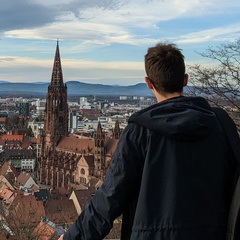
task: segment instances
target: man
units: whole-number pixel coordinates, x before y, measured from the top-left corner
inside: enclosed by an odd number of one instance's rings
[[[132,115],[127,126],[121,136],[107,173],[105,181],[92,199],[90,205],[85,208],[76,221],[60,239],[68,240],[83,239],[103,239],[109,232],[112,227],[114,219],[123,214],[121,239],[129,240],[225,240],[226,225],[231,194],[231,187],[234,165],[233,156],[221,127],[214,113],[206,100],[200,97],[183,97],[183,87],[187,85],[188,76],[185,72],[184,56],[175,44],[162,43],[150,48],[145,56],[146,83],[157,99],[157,103]]]

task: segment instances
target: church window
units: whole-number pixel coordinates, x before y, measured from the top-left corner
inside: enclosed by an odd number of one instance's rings
[[[81,172],[81,174],[84,175],[85,173],[85,171],[82,167]]]
[[[63,109],[63,103],[61,99],[59,101],[59,110],[62,111]]]
[[[86,184],[86,178],[80,177],[80,183],[82,183]]]

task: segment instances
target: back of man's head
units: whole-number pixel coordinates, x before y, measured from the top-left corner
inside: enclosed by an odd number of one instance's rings
[[[160,93],[167,93],[182,92],[183,88],[183,84],[185,72],[185,68],[184,57],[179,48],[175,44],[165,43],[160,43],[155,46],[150,48],[145,56],[145,66],[146,74],[156,90]]]

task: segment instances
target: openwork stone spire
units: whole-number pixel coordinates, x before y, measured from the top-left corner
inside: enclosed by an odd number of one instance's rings
[[[63,82],[63,77],[61,63],[59,48],[59,44],[57,40],[56,51],[54,61],[52,73],[51,82],[48,87],[45,109],[44,118],[44,127],[42,135],[42,145],[41,158],[39,164],[39,176],[40,182],[43,182],[49,185],[56,186],[59,184],[58,179],[60,175],[56,172],[59,166],[59,159],[55,157],[55,153],[57,145],[60,139],[68,135],[68,114],[67,91],[67,86]]]
[[[42,150],[46,156],[48,151],[53,151],[55,148],[60,138],[68,135],[68,114],[67,91],[67,86],[63,82],[63,78],[59,48],[59,44],[57,40],[57,43],[54,61],[53,67],[52,74],[51,82],[48,88],[48,90],[45,109],[43,139],[43,146],[47,147]]]
[[[53,67],[52,74],[51,83],[51,87],[58,87],[63,86],[63,77],[61,63],[59,47],[59,41],[57,41],[57,43],[55,55]]]

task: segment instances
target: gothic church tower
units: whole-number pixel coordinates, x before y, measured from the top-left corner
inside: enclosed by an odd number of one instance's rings
[[[67,92],[67,86],[63,82],[63,77],[61,63],[58,41],[57,44],[55,56],[52,73],[51,82],[49,86],[46,100],[44,121],[43,140],[42,151],[42,156],[45,157],[48,155],[49,151],[54,151],[55,147],[62,136],[67,136],[68,132],[68,115]]]
[[[105,134],[102,130],[102,127],[100,122],[99,120],[96,132],[94,133],[95,147],[94,162],[95,168],[94,175],[101,178],[103,177],[103,171],[102,171],[104,167],[105,151],[104,145],[105,141]]]
[[[58,40],[57,43],[50,85],[48,87],[48,91],[46,99],[45,111],[44,120],[44,127],[42,135],[42,145],[41,158],[38,171],[39,177],[40,182],[53,185],[53,181],[49,171],[54,172],[54,166],[58,166],[58,164],[54,158],[54,152],[60,138],[68,135],[68,114],[67,91],[67,86],[63,82],[63,77],[61,63]]]
[[[116,139],[119,139],[121,132],[119,122],[120,121],[116,120],[114,129],[113,133],[113,137]]]

